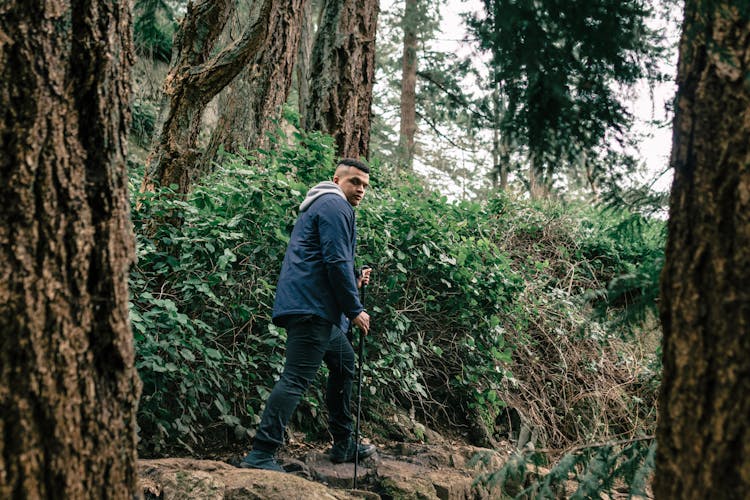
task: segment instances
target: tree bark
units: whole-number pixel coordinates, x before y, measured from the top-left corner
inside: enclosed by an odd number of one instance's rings
[[[492,95],[493,111],[493,158],[494,166],[492,174],[493,176],[493,186],[496,190],[507,191],[510,162],[510,141],[507,133],[501,132],[501,124],[504,113],[504,104],[501,98],[500,91],[500,85],[495,83]]]
[[[374,77],[375,39],[378,8],[378,0],[327,0],[323,8],[322,21],[317,33],[312,55],[310,95],[310,103],[305,120],[308,130],[319,130],[334,136],[338,153],[340,157],[369,158],[370,117]]]
[[[675,116],[671,163],[674,169],[666,259],[662,275],[660,312],[663,329],[663,376],[657,434],[658,446],[654,491],[657,498],[703,499],[708,498],[736,499],[750,497],[750,289],[750,99],[750,88],[747,77],[750,60],[750,12],[745,1],[713,1],[687,0],[678,68],[678,95]]]
[[[140,387],[134,367],[134,349],[128,318],[127,269],[134,256],[127,191],[126,138],[129,124],[130,70],[132,63],[131,21],[128,2],[50,1],[43,2],[7,1],[0,6],[0,212],[0,490],[0,498],[132,498],[136,488],[136,409]]]
[[[417,61],[416,55],[417,45],[417,25],[418,19],[417,0],[406,0],[403,21],[402,19],[403,39],[402,72],[402,78],[400,102],[400,116],[399,153],[398,167],[407,171],[412,171],[415,148],[416,118],[416,95]]]
[[[267,148],[269,144],[267,133],[274,128],[274,122],[279,119],[281,106],[285,103],[290,89],[293,71],[299,43],[305,0],[273,0],[272,11],[278,13],[272,17],[264,39],[258,52],[241,76],[232,83],[234,90],[221,110],[219,121],[213,132],[203,160],[203,171],[209,170],[220,145],[224,146],[225,150],[235,152],[242,148],[250,150],[260,147]]]
[[[535,201],[545,199],[548,193],[545,186],[543,171],[544,173],[543,167],[539,165],[540,162],[537,154],[531,154],[529,162],[528,181],[530,198]]]
[[[272,9],[278,4],[272,0],[264,0],[258,18],[248,26],[241,38],[215,55],[210,55],[234,7],[234,0],[199,0],[190,3],[175,40],[173,63],[165,82],[165,105],[155,146],[150,155],[142,186],[142,190],[151,190],[156,182],[162,186],[176,185],[178,193],[187,193],[201,171],[197,143],[203,112],[210,101],[239,74],[258,52],[266,36],[270,22],[278,13]]]
[[[306,129],[306,119],[307,109],[309,105],[309,91],[310,68],[312,49],[315,32],[315,22],[313,16],[314,0],[310,0],[304,3],[303,10],[303,16],[295,70],[296,74],[298,95],[298,110],[300,117],[300,126],[303,130]]]

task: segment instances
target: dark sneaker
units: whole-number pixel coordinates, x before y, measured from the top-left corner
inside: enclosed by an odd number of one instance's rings
[[[358,449],[359,460],[367,458],[373,455],[376,450],[376,446],[369,444],[362,444],[356,445],[353,439],[351,437],[347,440],[335,442],[330,453],[330,458],[333,463],[355,462],[355,449]]]
[[[286,472],[278,463],[275,459],[273,454],[271,453],[258,450],[253,450],[239,463],[238,468],[270,470],[280,472]]]

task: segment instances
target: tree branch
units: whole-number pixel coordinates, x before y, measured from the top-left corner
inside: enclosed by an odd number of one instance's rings
[[[259,51],[267,35],[268,28],[270,24],[272,13],[278,12],[278,3],[273,0],[265,0],[256,21],[247,27],[241,38],[221,51],[214,57],[205,63],[194,68],[191,72],[191,77],[197,78],[197,85],[204,89],[222,89],[231,82]]]
[[[431,82],[446,94],[451,100],[460,105],[474,116],[481,119],[486,120],[489,124],[494,122],[493,118],[476,109],[466,100],[464,96],[454,93],[443,84],[432,77],[430,73],[417,71],[417,75],[422,78]]]
[[[427,118],[421,113],[417,109],[416,113],[417,117],[427,123],[430,128],[440,137],[444,139],[450,143],[454,147],[460,150],[471,153],[476,153],[477,150],[470,149],[460,145],[456,143],[449,137],[440,131],[434,123]]]

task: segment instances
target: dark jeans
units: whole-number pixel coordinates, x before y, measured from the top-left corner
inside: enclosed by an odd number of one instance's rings
[[[350,399],[354,373],[354,351],[342,330],[328,321],[314,315],[294,316],[286,325],[287,335],[285,367],[279,380],[275,385],[269,397],[252,448],[264,451],[273,452],[284,443],[284,431],[289,420],[300,399],[317,373],[322,361],[326,362],[329,372],[326,394],[326,402],[329,414],[329,429],[335,441],[346,439],[352,434],[352,418],[350,410]]]

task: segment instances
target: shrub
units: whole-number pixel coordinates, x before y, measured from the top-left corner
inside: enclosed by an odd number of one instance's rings
[[[358,262],[375,268],[366,303],[373,316],[364,371],[367,419],[375,422],[397,407],[412,410],[429,423],[467,432],[477,444],[492,445],[493,440],[518,431],[503,428],[514,412],[526,425],[539,430],[542,441],[561,447],[606,435],[635,434],[635,429],[652,421],[653,372],[641,379],[630,377],[643,360],[633,358],[612,318],[620,317],[630,301],[608,308],[605,320],[593,318],[593,306],[617,278],[639,269],[649,276],[659,267],[658,232],[652,242],[622,241],[612,222],[626,220],[597,211],[552,205],[536,206],[499,196],[484,203],[449,203],[413,177],[391,177],[375,164],[371,178],[372,188],[358,214],[359,237]],[[252,436],[267,395],[283,367],[284,332],[270,324],[275,284],[297,210],[309,186],[333,174],[333,143],[329,136],[296,133],[290,138],[273,137],[274,150],[225,156],[215,171],[183,199],[166,190],[138,195],[132,200],[138,260],[131,273],[131,318],[136,341],[136,362],[144,387],[138,418],[142,454],[159,454],[174,446],[195,452]],[[314,384],[292,422],[299,429],[316,433],[326,429],[322,391]],[[648,277],[627,282],[645,298],[654,292]],[[646,256],[654,257],[650,268],[642,268]],[[140,168],[132,169],[134,185]]]
[[[220,437],[227,427],[239,436],[247,435],[258,419],[260,408],[283,364],[284,331],[269,324],[275,281],[288,238],[289,228],[304,187],[283,175],[267,171],[260,163],[245,163],[235,158],[196,188],[185,201],[171,195],[169,190],[139,196],[132,213],[137,236],[137,264],[133,267],[130,284],[132,299],[131,315],[137,350],[137,365],[143,384],[139,416],[143,449],[157,452],[166,444],[180,444],[190,447],[200,444],[211,429],[219,430]]]

